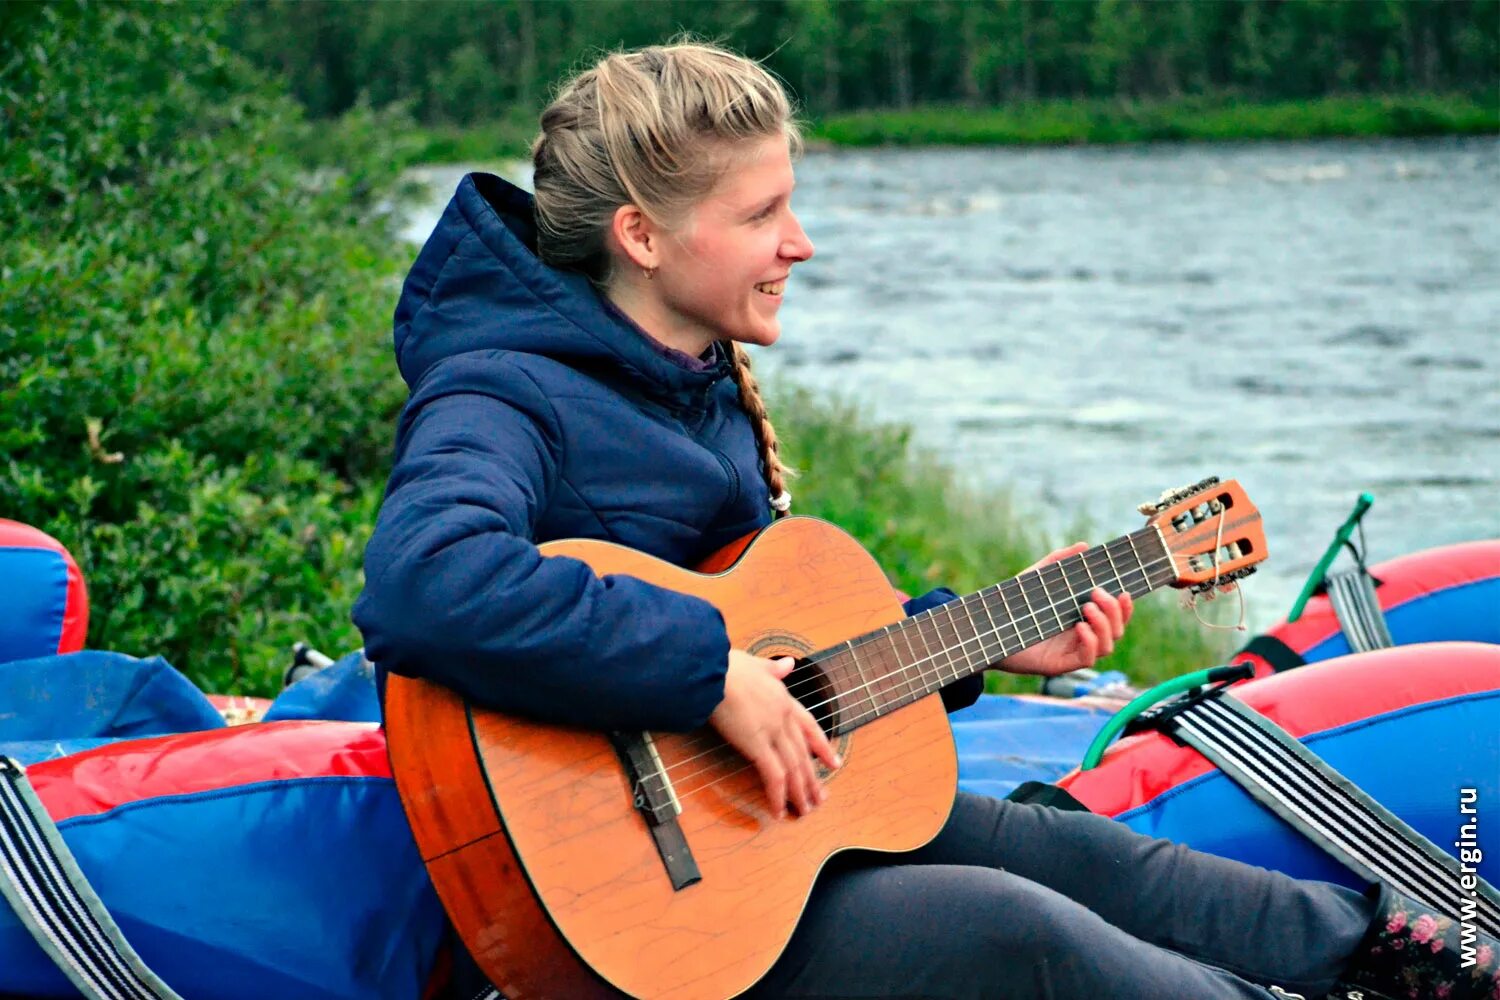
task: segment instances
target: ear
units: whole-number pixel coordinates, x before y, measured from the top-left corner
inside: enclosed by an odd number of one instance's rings
[[[660,265],[660,252],[663,232],[637,205],[627,203],[616,210],[612,218],[611,233],[617,246],[629,261],[639,268],[654,268]]]

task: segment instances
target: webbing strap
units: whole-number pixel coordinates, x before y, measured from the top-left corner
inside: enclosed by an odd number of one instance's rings
[[[1252,796],[1364,880],[1385,883],[1398,892],[1425,901],[1451,916],[1472,917],[1478,929],[1493,936],[1500,935],[1500,895],[1469,866],[1465,867],[1364,792],[1284,730],[1221,689],[1165,712],[1158,724],[1171,735],[1199,751]]]
[[[1328,597],[1352,652],[1359,652],[1392,647],[1394,643],[1383,614],[1372,579],[1361,566],[1347,571],[1328,574],[1325,580]]]
[[[1241,649],[1240,653],[1256,655],[1265,660],[1275,673],[1306,665],[1306,660],[1282,640],[1268,634],[1261,634],[1253,638]]]
[[[93,891],[51,819],[29,785],[21,765],[0,754],[0,891],[34,939],[82,994],[92,1000],[181,1000],[140,960]]]

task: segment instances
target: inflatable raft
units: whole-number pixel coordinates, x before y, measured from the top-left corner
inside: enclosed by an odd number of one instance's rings
[[[82,653],[0,664],[0,703],[32,706],[25,715],[0,711],[0,753],[27,764],[27,778],[89,880],[132,946],[157,974],[183,996],[246,1000],[274,997],[334,1000],[420,998],[431,976],[445,928],[441,908],[416,850],[389,770],[383,734],[375,723],[292,719],[317,693],[290,689],[271,708],[273,721],[229,727],[205,695],[163,661],[96,652]],[[77,992],[0,900],[0,995],[75,997]],[[339,668],[351,687],[361,681],[356,663]],[[365,677],[369,706],[375,693]]]
[[[1237,685],[1231,694],[1292,734],[1333,767],[1436,844],[1453,854],[1465,797],[1500,805],[1500,645],[1446,642],[1392,648],[1349,656]],[[1254,800],[1192,748],[1179,745],[1160,733],[1145,731],[1116,743],[1096,769],[1069,773],[1057,784],[1091,811],[1114,818],[1138,831],[1293,875],[1358,885],[1347,871]],[[1479,873],[1493,883],[1500,865],[1500,823],[1480,823],[1477,844],[1484,854]]]
[[[88,605],[81,575],[60,545],[29,528],[0,521],[0,582],[17,580],[19,559],[45,583],[38,589],[0,594],[26,615],[0,619],[0,706],[26,705],[26,711],[0,710],[0,752],[28,764],[28,778],[86,874],[142,958],[182,995],[222,998],[414,998],[431,989],[446,925],[415,848],[390,775],[369,666],[357,652],[291,686],[265,710],[265,722],[230,728],[218,704],[161,660],[80,651]],[[1234,693],[1275,720],[1441,846],[1454,842],[1458,796],[1469,788],[1481,803],[1500,800],[1500,645],[1442,642],[1350,656],[1252,681]],[[1068,774],[1111,713],[1094,705],[1050,699],[988,696],[952,717],[963,789],[1003,796],[1025,781],[1056,781],[1079,801],[1138,830],[1306,877],[1350,881],[1342,869],[1249,799],[1196,753],[1152,732],[1124,739],[1092,771]],[[1396,631],[1410,643],[1433,632],[1500,640],[1494,567],[1500,543],[1477,543],[1445,561],[1428,552],[1377,567]],[[0,994],[68,998],[75,991],[7,909],[0,905]],[[1297,633],[1281,632],[1313,658],[1337,649],[1314,602]],[[1500,858],[1500,822],[1480,824],[1479,843],[1487,859]],[[1432,623],[1437,607],[1447,608],[1451,629]]]
[[[1500,540],[1482,540],[1423,550],[1369,567],[1376,597],[1394,646],[1440,641],[1457,640],[1500,644]],[[1251,641],[1234,659],[1254,666],[1257,676],[1350,654],[1351,645],[1327,592],[1313,595],[1296,621],[1282,621]]]

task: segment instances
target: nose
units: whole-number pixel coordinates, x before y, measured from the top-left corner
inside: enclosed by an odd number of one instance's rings
[[[813,256],[815,249],[796,216],[789,212],[791,231],[784,239],[779,251],[782,257],[795,262],[805,261]]]

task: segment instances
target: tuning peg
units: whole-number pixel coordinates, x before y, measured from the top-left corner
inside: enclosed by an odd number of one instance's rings
[[[1138,510],[1141,514],[1149,516],[1159,512],[1181,501],[1199,493],[1220,482],[1220,478],[1216,476],[1210,476],[1194,484],[1163,492],[1157,501],[1140,504]]]
[[[1256,567],[1252,565],[1218,575],[1217,579],[1197,584],[1190,588],[1191,593],[1208,595],[1206,599],[1212,599],[1214,595],[1211,592],[1227,583],[1235,582],[1249,576],[1255,571]]]

